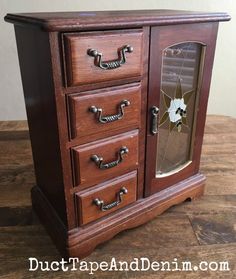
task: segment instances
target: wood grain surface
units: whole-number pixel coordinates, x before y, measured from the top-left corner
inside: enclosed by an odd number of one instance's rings
[[[151,132],[147,133],[146,176],[145,185],[148,185],[145,190],[146,197],[147,196],[166,188],[174,183],[181,181],[198,172],[199,168],[201,151],[204,129],[210,85],[216,39],[218,27],[218,23],[205,23],[203,24],[181,25],[171,26],[153,27],[151,31],[150,57],[149,92],[148,107],[155,106],[161,109],[161,94],[152,94],[152,92],[160,92],[162,81],[162,61],[163,51],[170,46],[176,45],[180,42],[193,41],[201,42],[202,52],[205,56],[201,60],[199,74],[199,88],[196,94],[196,102],[193,107],[196,112],[190,133],[194,135],[190,146],[191,152],[191,160],[189,164],[184,167],[181,171],[172,173],[167,176],[156,176],[156,159],[157,149],[161,155],[162,146],[161,142],[168,138],[168,146],[174,145],[178,150],[178,160],[181,153],[181,147],[178,146],[177,141],[173,136],[173,142],[169,137],[165,136],[160,132],[154,138]],[[151,114],[147,114],[149,126],[146,130],[151,131]],[[208,46],[203,50],[203,45]],[[187,121],[191,122],[191,116]],[[186,163],[189,159],[185,159],[186,161],[182,164]],[[182,138],[181,143],[183,144],[184,140]],[[161,166],[164,167],[164,161]],[[168,157],[167,155],[163,157]]]
[[[136,84],[136,86],[124,86],[100,90],[88,92],[85,94],[73,94],[68,97],[69,108],[71,137],[74,138],[78,137],[78,140],[85,137],[85,142],[89,142],[100,138],[104,138],[106,132],[113,132],[112,135],[118,134],[128,128],[131,130],[140,127],[140,122],[141,114],[140,116],[141,104],[141,84]],[[93,106],[102,109],[102,116],[105,117],[120,114],[120,103],[125,100],[129,101],[129,105],[123,108],[124,112],[123,116],[117,120],[105,123],[99,122],[98,116],[98,112],[96,113],[91,112],[90,109]]]
[[[28,257],[36,257],[41,260],[60,260],[60,256],[46,232],[32,212],[29,192],[35,182],[31,151],[26,122],[0,122],[0,256],[0,278],[81,278],[156,278],[174,279],[181,278],[236,278],[236,235],[235,231],[236,223],[236,134],[235,130],[236,124],[236,119],[222,116],[208,116],[206,125],[201,163],[201,172],[207,176],[205,195],[200,199],[173,207],[165,213],[148,223],[137,228],[122,232],[109,241],[97,247],[93,253],[85,261],[110,261],[113,256],[118,260],[130,261],[135,257],[147,257],[151,260],[172,260],[176,258],[180,260],[189,260],[196,264],[203,260],[210,261],[229,261],[231,272],[210,271],[202,272],[140,272],[134,271],[106,272],[98,271],[91,276],[86,272],[28,272]]]
[[[90,189],[76,194],[76,197],[78,201],[78,207],[79,207],[78,211],[80,214],[79,218],[80,220],[80,224],[83,225],[93,221],[102,217],[108,214],[132,203],[136,201],[137,177],[137,172],[135,171],[119,177],[118,177],[113,180],[108,181]],[[111,204],[118,200],[118,194],[123,187],[127,190],[127,194],[123,195],[121,201],[118,205],[111,208],[103,212],[100,207],[94,204],[94,200],[97,199],[104,201],[104,206]]]
[[[90,32],[81,34],[75,33],[64,35],[65,49],[66,74],[67,86],[75,86],[85,84],[98,83],[104,81],[109,81],[118,80],[129,77],[141,76],[142,72],[142,57],[143,35],[142,29],[134,31],[111,31],[98,33]],[[89,56],[87,53],[88,49],[93,49],[102,54],[102,62],[107,62],[122,59],[118,56],[118,52],[126,45],[129,45],[133,47],[133,53],[125,52],[126,61],[122,66],[115,69],[107,70],[102,69],[95,64],[94,57]]]
[[[137,27],[149,25],[165,25],[195,22],[224,21],[230,20],[230,16],[226,13],[214,12],[216,13],[202,12],[194,12],[178,10],[132,10],[127,11],[121,10],[123,11],[116,11],[72,12],[30,13],[12,14],[8,14],[4,17],[5,21],[20,25],[34,25],[46,30],[52,30],[50,31],[61,30],[68,31],[77,30],[106,29],[110,27],[114,28],[129,27]]]
[[[75,186],[79,186],[81,190],[85,188],[118,176],[138,168],[138,130],[134,130],[129,132],[118,135],[115,136],[79,146],[72,149],[73,155],[74,166],[75,182]],[[119,157],[119,153],[122,147],[127,147],[129,152],[123,155],[123,160],[118,164],[113,167],[105,169],[100,169],[96,163],[90,159],[92,155],[96,155],[103,158],[103,162],[104,164],[116,161]]]

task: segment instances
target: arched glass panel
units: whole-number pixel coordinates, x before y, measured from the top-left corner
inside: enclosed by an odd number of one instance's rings
[[[166,48],[163,52],[160,96],[159,115],[159,121],[158,142],[156,168],[156,175],[159,176],[168,175],[176,171],[191,162],[194,127],[194,113],[197,100],[198,84],[200,66],[203,49],[203,45],[195,42],[186,42]]]

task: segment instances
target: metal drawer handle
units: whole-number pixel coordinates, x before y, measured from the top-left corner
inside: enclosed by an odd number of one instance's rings
[[[121,148],[118,153],[118,159],[112,162],[106,163],[103,162],[103,158],[97,155],[93,155],[92,154],[91,159],[99,168],[100,169],[108,169],[116,166],[122,162],[123,160],[123,155],[128,153],[129,151],[127,147],[121,147]]]
[[[91,106],[89,109],[89,111],[95,114],[97,118],[100,123],[107,123],[122,119],[124,115],[124,107],[131,105],[129,104],[131,103],[127,100],[122,100],[119,105],[118,114],[106,116],[102,116],[103,111],[102,108],[99,108],[95,106]]]
[[[151,133],[154,135],[158,133],[158,117],[159,109],[155,106],[154,105],[151,109],[151,114],[152,116],[151,123],[152,121],[151,126]]]
[[[126,45],[119,49],[118,50],[118,59],[109,61],[102,61],[102,56],[103,54],[98,51],[94,49],[88,49],[87,52],[88,55],[94,57],[94,65],[102,69],[106,70],[115,69],[119,67],[126,62],[126,56],[125,54],[126,52],[131,53],[133,52],[133,47],[129,45]]]
[[[128,193],[128,190],[124,187],[123,186],[117,194],[116,193],[117,200],[109,204],[105,205],[103,200],[101,200],[98,198],[94,199],[93,202],[95,205],[99,207],[101,211],[106,211],[112,209],[114,207],[118,206],[122,201],[122,199],[123,195]]]

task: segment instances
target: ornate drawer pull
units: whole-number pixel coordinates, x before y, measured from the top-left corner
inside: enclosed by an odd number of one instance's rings
[[[158,117],[159,109],[155,106],[154,105],[151,109],[152,118],[151,122],[152,120],[151,129],[151,133],[154,135],[158,133]]]
[[[98,198],[94,199],[93,202],[96,206],[100,207],[101,212],[102,211],[106,211],[112,209],[114,207],[118,206],[122,201],[122,197],[123,195],[128,193],[128,190],[124,187],[123,186],[117,194],[116,193],[117,199],[117,200],[109,204],[105,205],[103,200],[101,200]]]
[[[118,59],[109,61],[102,61],[102,56],[103,54],[98,51],[94,49],[88,49],[87,52],[88,55],[94,57],[94,65],[102,69],[107,70],[114,69],[119,67],[126,62],[126,57],[125,53],[127,52],[129,53],[133,52],[133,47],[129,45],[126,45],[119,49],[118,50]]]
[[[128,153],[129,151],[127,147],[122,147],[119,152],[118,154],[118,158],[117,160],[112,162],[106,163],[103,162],[103,158],[98,156],[99,155],[93,155],[91,156],[91,160],[96,163],[96,164],[99,168],[100,169],[108,169],[116,166],[122,162],[123,160],[123,155]]]
[[[100,123],[107,123],[122,119],[124,115],[124,107],[131,105],[129,104],[131,103],[127,100],[122,100],[119,105],[119,110],[118,114],[106,116],[102,116],[102,112],[103,112],[102,108],[98,108],[95,106],[91,106],[89,109],[89,111],[95,114],[97,118]]]

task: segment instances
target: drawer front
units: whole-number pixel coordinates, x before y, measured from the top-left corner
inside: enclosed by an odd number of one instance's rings
[[[95,94],[77,95],[69,96],[70,123],[71,137],[73,139],[79,136],[79,138],[89,136],[89,140],[94,139],[104,137],[104,133],[112,131],[114,135],[118,129],[120,131],[125,128],[133,128],[131,129],[139,128],[140,121],[141,101],[141,85],[133,87],[125,87],[118,89],[97,90]]]
[[[122,134],[102,140],[87,144],[76,147],[72,149],[73,157],[74,172],[75,182],[75,186],[80,186],[81,189],[88,187],[115,177],[136,169],[138,165],[138,130],[134,130],[134,131]]]
[[[93,221],[128,205],[136,201],[137,176],[136,171],[120,177],[118,178],[98,186],[94,187],[90,190],[86,191],[76,194],[77,202],[78,206],[79,218],[80,225],[83,225]]]
[[[66,71],[66,80],[67,86],[76,86],[85,84],[96,83],[107,81],[117,80],[132,77],[140,76],[142,72],[142,50],[143,36],[142,29],[138,31],[124,31],[102,32],[96,32],[64,34],[64,44]],[[98,53],[89,51],[93,49]],[[132,47],[130,48],[124,47],[128,45]],[[106,69],[108,67],[111,69]]]

